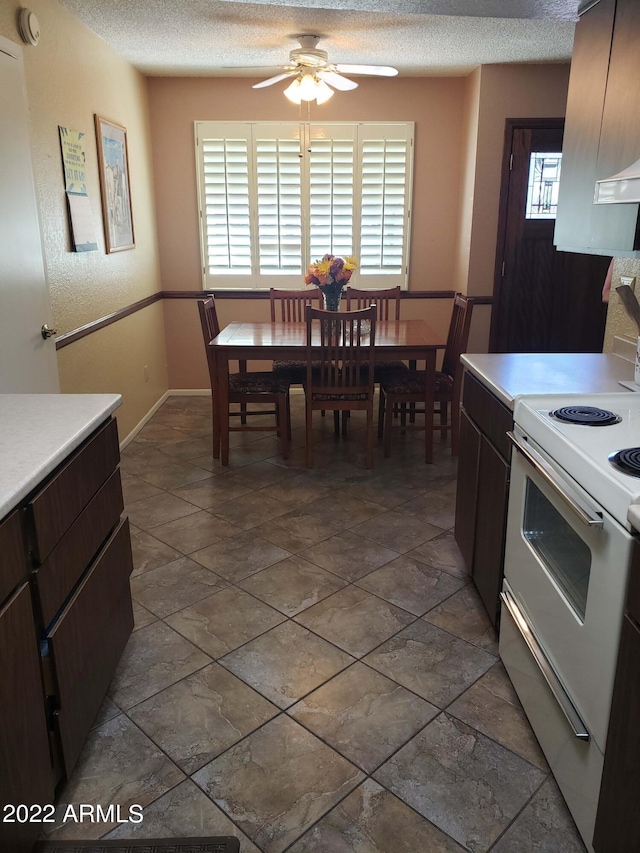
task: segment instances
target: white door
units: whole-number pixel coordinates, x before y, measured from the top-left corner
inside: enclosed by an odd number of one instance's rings
[[[42,324],[52,325],[32,167],[29,131],[29,113],[21,47],[0,36],[0,393],[52,393],[60,391],[54,339],[44,340],[41,333]]]

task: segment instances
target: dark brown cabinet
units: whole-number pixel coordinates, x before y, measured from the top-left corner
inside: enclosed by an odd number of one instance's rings
[[[593,843],[596,853],[629,853],[640,849],[640,822],[637,817],[637,810],[640,799],[640,730],[638,723],[640,716],[640,561],[636,557],[632,565],[627,601],[627,608],[622,627],[620,646],[605,755],[605,759]]]
[[[0,729],[0,804],[35,806],[53,802],[55,785],[70,776],[134,624],[129,586],[132,560],[128,519],[121,519],[123,507],[116,422],[109,418],[0,524],[0,705],[3,720]],[[29,853],[43,824],[35,822],[8,823],[0,820],[0,851]]]
[[[593,205],[596,180],[606,178],[626,168],[640,158],[640,53],[637,47],[640,40],[640,4],[635,0],[600,0],[594,5],[587,5],[576,27],[566,114],[558,209],[554,241],[559,249],[594,254],[640,257],[639,204]]]
[[[53,787],[44,696],[29,585],[25,583],[26,567],[22,545],[19,514],[14,512],[0,527],[0,582],[5,593],[8,584],[17,579],[19,584],[0,608],[0,705],[2,717],[0,727],[0,806],[3,810],[0,826],[0,849],[17,853],[28,853],[40,832],[41,824],[24,822],[24,815],[13,814],[7,809],[16,805],[43,806],[53,801]],[[3,546],[10,546],[6,552]]]
[[[455,537],[465,563],[470,573],[472,568],[476,527],[477,493],[478,489],[478,474],[480,451],[481,433],[463,408],[460,414],[460,430],[455,525]]]
[[[465,372],[462,402],[460,448],[455,524],[455,537],[467,567],[493,624],[497,626],[500,610],[499,595],[502,583],[510,466],[510,449],[506,433],[513,427],[512,413],[478,381],[470,373]]]

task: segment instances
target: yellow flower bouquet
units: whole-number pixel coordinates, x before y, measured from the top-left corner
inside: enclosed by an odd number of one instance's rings
[[[347,284],[358,265],[356,259],[351,256],[344,258],[335,256],[331,254],[325,254],[321,260],[317,260],[310,264],[304,279],[306,285],[316,285],[322,292],[326,310],[338,310],[343,287]]]

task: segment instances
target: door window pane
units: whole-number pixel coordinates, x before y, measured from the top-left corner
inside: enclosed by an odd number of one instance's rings
[[[591,552],[587,545],[530,479],[527,480],[523,528],[523,534],[545,566],[548,572],[557,584],[580,619],[584,622],[591,564]]]
[[[557,207],[562,153],[534,153],[530,154],[530,162],[526,208],[526,219],[555,219],[557,214]]]

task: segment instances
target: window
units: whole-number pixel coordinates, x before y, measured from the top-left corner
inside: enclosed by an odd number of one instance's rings
[[[526,219],[555,219],[557,215],[558,196],[562,153],[537,153],[530,154],[530,162],[526,208]]]
[[[368,287],[406,286],[409,245],[409,223],[412,179],[413,124],[259,123],[197,122],[195,127],[204,288],[268,288],[272,286],[300,288],[308,263],[328,252],[342,256],[355,255],[359,261],[359,279]]]

